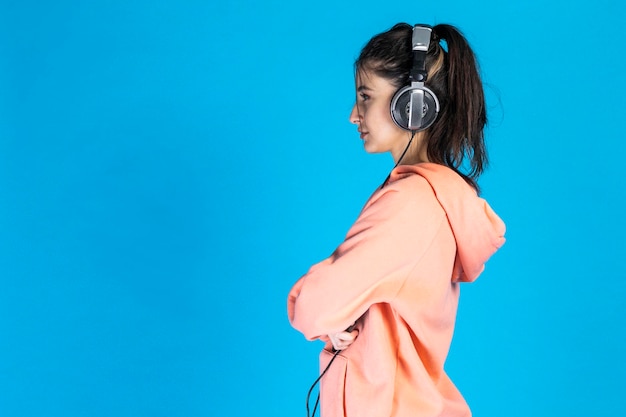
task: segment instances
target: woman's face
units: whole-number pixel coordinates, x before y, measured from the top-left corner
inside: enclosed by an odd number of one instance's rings
[[[359,70],[356,79],[357,100],[350,114],[350,122],[357,125],[360,136],[364,143],[365,150],[369,153],[391,152],[396,163],[410,140],[410,133],[397,126],[392,119],[390,111],[391,99],[398,89],[387,80],[369,71]]]

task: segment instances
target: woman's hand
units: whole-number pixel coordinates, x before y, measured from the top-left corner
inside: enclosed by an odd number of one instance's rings
[[[333,334],[329,334],[328,336],[335,350],[343,350],[349,347],[356,339],[358,335],[358,330],[354,330],[350,331],[348,330],[341,332]]]

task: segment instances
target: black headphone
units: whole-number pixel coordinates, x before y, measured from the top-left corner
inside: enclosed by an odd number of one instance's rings
[[[425,130],[433,124],[439,111],[439,101],[435,94],[428,88],[424,86],[427,76],[425,65],[426,57],[431,38],[432,26],[418,24],[413,27],[412,40],[413,62],[409,77],[411,84],[402,88],[396,92],[392,99],[390,108],[392,119],[400,128],[414,132]]]

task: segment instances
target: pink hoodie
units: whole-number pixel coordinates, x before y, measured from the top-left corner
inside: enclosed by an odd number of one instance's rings
[[[472,282],[483,271],[485,262],[504,242],[505,225],[491,209],[461,177],[449,168],[431,162],[411,166],[400,166],[393,171],[388,184],[373,194],[343,242],[329,258],[313,266],[293,287],[288,297],[288,313],[291,324],[310,340],[321,338],[328,342],[320,357],[320,368],[324,369],[332,356],[332,347],[326,335],[343,331],[356,322],[359,334],[355,342],[339,355],[321,381],[321,417],[401,417],[470,416],[471,412],[463,398],[446,374],[443,368],[452,338],[459,295],[459,282]]]

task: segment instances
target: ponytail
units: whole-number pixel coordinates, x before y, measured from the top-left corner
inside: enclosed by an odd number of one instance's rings
[[[443,65],[433,65],[432,79],[430,73],[427,83],[439,97],[441,108],[438,119],[432,127],[426,131],[428,148],[428,157],[433,162],[441,163],[457,171],[472,185],[477,188],[476,180],[487,166],[488,158],[484,141],[484,127],[487,121],[486,109],[483,88],[476,59],[467,41],[460,31],[451,25],[441,24],[433,28],[433,41],[429,54],[432,62],[440,61],[439,55],[443,55]],[[460,172],[461,166],[465,159],[470,163],[467,173]],[[447,45],[447,51],[440,45],[443,40]]]

